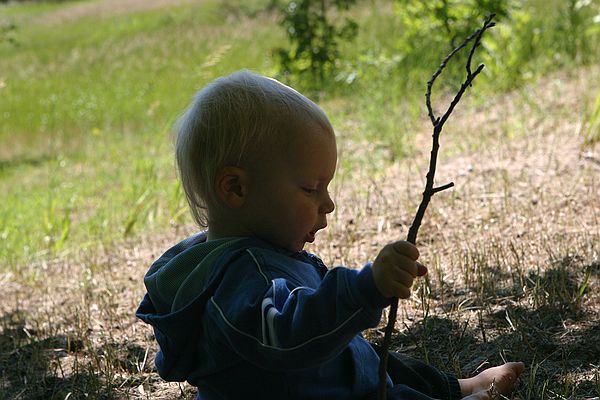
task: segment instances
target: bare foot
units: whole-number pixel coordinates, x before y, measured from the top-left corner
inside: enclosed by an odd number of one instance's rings
[[[509,394],[513,390],[518,378],[524,370],[524,363],[520,362],[509,362],[502,365],[490,368],[483,371],[477,375],[471,378],[459,379],[460,388],[465,400],[494,400],[493,394],[500,394],[504,395]],[[493,382],[493,390],[489,390],[492,385]]]

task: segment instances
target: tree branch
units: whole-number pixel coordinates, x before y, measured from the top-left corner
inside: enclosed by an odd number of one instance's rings
[[[438,187],[432,188],[431,193],[431,195],[442,191],[450,188],[454,186],[454,182],[451,182],[449,183]]]
[[[450,53],[444,58],[440,65],[427,83],[426,100],[426,104],[429,116],[433,125],[438,125],[431,105],[431,91],[434,83],[437,78],[442,72],[451,58],[468,44],[471,40],[475,39],[475,42],[470,51],[467,63],[466,62],[467,76],[467,80],[473,81],[474,77],[481,71],[474,73],[476,74],[471,73],[471,67],[472,57],[475,50],[479,45],[483,34],[486,30],[495,26],[495,22],[490,21],[494,18],[495,14],[491,14],[484,22],[483,27],[479,29],[468,37]],[[479,68],[483,68],[481,64]]]
[[[426,176],[426,183],[422,199],[408,233],[407,241],[416,244],[417,234],[429,202],[434,194],[454,186],[453,182],[434,188],[434,181],[437,164],[437,158],[439,147],[439,137],[444,125],[463,95],[467,88],[471,86],[472,82],[483,69],[485,65],[481,64],[472,73],[471,66],[472,58],[476,49],[480,44],[483,33],[496,24],[491,21],[496,15],[492,14],[485,19],[482,27],[468,37],[445,58],[427,83],[426,102],[429,117],[433,126],[432,145],[428,172]],[[466,65],[466,77],[445,113],[440,117],[435,116],[431,103],[431,90],[436,79],[442,72],[451,58],[473,40],[474,41],[470,51]],[[387,363],[391,337],[397,317],[398,301],[396,297],[391,304],[383,342],[379,370],[379,377],[378,400],[385,400],[387,388]]]

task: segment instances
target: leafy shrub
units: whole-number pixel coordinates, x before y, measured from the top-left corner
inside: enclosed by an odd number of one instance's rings
[[[424,2],[413,0],[395,0],[395,11],[400,21],[402,33],[398,40],[397,48],[404,58],[404,66],[414,68],[417,62],[430,68],[437,62],[438,55],[450,50],[478,26],[485,15],[495,12],[498,26],[483,43],[487,51],[481,54],[486,65],[486,73],[492,77],[493,84],[503,90],[517,87],[529,79],[557,68],[598,61],[600,34],[600,5],[589,0],[547,1],[469,0],[435,0]],[[453,80],[462,62],[458,62],[446,72],[449,79]]]
[[[521,5],[513,5],[506,23],[498,26],[491,39],[486,42],[489,50],[487,54],[490,75],[495,76],[495,82],[502,89],[510,89],[519,86],[526,81],[556,69],[597,62],[600,49],[600,24],[596,15],[600,9],[590,1],[570,1],[527,2]]]
[[[280,24],[286,29],[287,35],[292,45],[292,49],[280,48],[276,50],[280,65],[281,72],[289,80],[293,75],[299,78],[307,75],[311,78],[309,86],[314,88],[322,85],[336,71],[336,62],[339,57],[339,42],[343,40],[350,41],[356,37],[358,29],[357,22],[347,17],[339,24],[332,22],[329,15],[333,11],[341,12],[347,10],[354,4],[356,0],[298,0],[289,2],[283,10],[283,17]]]
[[[496,13],[496,22],[500,24],[509,16],[508,0],[435,0],[427,1],[405,0],[395,0],[395,12],[399,20],[402,32],[398,40],[397,49],[404,57],[404,65],[410,68],[417,66],[431,70],[435,69],[443,57],[455,48],[468,36],[480,27],[483,20],[489,14]],[[463,74],[464,59],[468,56],[468,52],[462,52],[452,65],[445,71],[446,80],[455,80]]]

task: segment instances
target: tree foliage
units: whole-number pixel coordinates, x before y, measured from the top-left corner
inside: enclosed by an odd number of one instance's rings
[[[438,62],[437,55],[455,47],[457,40],[464,37],[477,28],[480,20],[487,15],[495,14],[499,27],[488,39],[478,57],[489,66],[479,84],[491,83],[498,89],[505,90],[519,86],[533,78],[558,68],[591,63],[598,59],[600,38],[600,3],[586,0],[393,0],[393,21],[385,15],[377,27],[369,26],[369,19],[364,17],[366,9],[383,5],[375,1],[371,5],[350,0],[271,0],[271,4],[278,3],[282,14],[280,24],[284,28],[290,43],[289,47],[276,49],[276,57],[282,78],[300,86],[304,90],[324,87],[328,80],[355,85],[363,79],[382,81],[385,89],[394,81],[394,86],[401,92],[412,89]],[[462,59],[449,67],[444,82],[454,82],[462,74],[460,67]],[[358,24],[358,20],[365,35],[357,38]],[[387,36],[372,36],[373,32],[382,33]],[[356,46],[348,46],[348,41],[354,41]],[[355,5],[357,11],[348,12]],[[379,13],[373,9],[374,16]]]
[[[281,71],[285,75],[294,74],[299,76],[310,75],[311,81],[316,84],[321,84],[334,73],[339,55],[339,44],[341,40],[351,41],[357,36],[358,26],[355,21],[347,17],[342,18],[342,22],[338,23],[333,21],[339,19],[342,13],[355,4],[356,0],[297,0],[287,3],[283,9],[283,17],[280,23],[285,29],[291,45],[291,49],[278,48],[276,52],[279,59]]]
[[[508,16],[509,12],[508,0],[434,0],[426,1],[404,0],[395,0],[396,13],[402,22],[404,29],[403,37],[407,45],[414,43],[422,44],[423,39],[430,41],[436,47],[443,43],[447,48],[439,50],[450,51],[458,45],[457,41],[462,39],[478,28],[482,15],[496,14],[496,18],[503,19]],[[422,34],[427,31],[427,36]]]
[[[452,51],[462,39],[478,28],[483,16],[495,14],[497,21],[501,22],[509,16],[509,0],[433,0],[427,1],[405,0],[395,0],[394,5],[397,18],[402,29],[397,42],[397,49],[408,61],[416,60],[424,67],[429,69],[438,64],[438,56],[440,52]],[[449,66],[447,73],[450,81],[462,74],[459,66],[466,60],[462,60],[454,65]],[[466,57],[460,53],[459,58]]]

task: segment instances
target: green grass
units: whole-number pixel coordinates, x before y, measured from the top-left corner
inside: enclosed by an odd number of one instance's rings
[[[3,117],[0,121],[0,188],[4,200],[0,208],[0,231],[3,238],[2,257],[4,268],[50,257],[61,251],[75,251],[79,248],[112,241],[145,229],[166,224],[174,217],[180,221],[188,215],[179,211],[185,203],[176,187],[170,144],[170,128],[195,91],[218,75],[244,67],[265,71],[270,69],[267,43],[277,42],[279,34],[266,24],[249,26],[252,34],[224,29],[225,17],[215,2],[204,2],[199,5],[164,10],[97,18],[90,16],[57,27],[38,25],[26,26],[19,30],[18,46],[2,43],[0,62]],[[261,48],[252,46],[255,41],[266,44]]]
[[[127,235],[165,225],[174,214],[183,219],[181,195],[168,195],[176,185],[172,166],[169,133],[174,121],[186,106],[194,91],[218,76],[246,67],[272,76],[278,69],[271,55],[272,49],[286,44],[275,15],[257,12],[266,2],[248,3],[243,11],[234,13],[235,4],[210,0],[188,5],[122,14],[87,15],[53,22],[51,13],[71,8],[73,3],[27,3],[1,6],[1,24],[17,23],[13,41],[0,42],[0,94],[2,98],[0,125],[0,189],[5,200],[0,207],[0,233],[5,240],[0,253],[3,264],[13,268],[65,251],[73,251],[85,244],[117,240]],[[364,4],[353,12],[361,27],[357,42],[342,46],[339,75],[313,96],[321,99],[341,137],[371,145],[376,157],[368,157],[370,170],[375,173],[392,160],[410,155],[412,143],[406,132],[417,130],[424,112],[422,104],[424,85],[438,61],[422,64],[423,54],[402,54],[402,27],[390,6],[382,4],[377,7]],[[522,28],[533,32],[543,21],[503,21],[484,43],[496,48],[499,57],[487,51],[482,54],[490,72],[478,78],[474,99],[484,100],[484,92],[511,86],[532,75],[530,69],[547,70],[545,56],[534,59],[522,49],[506,47],[515,43],[510,38]],[[366,161],[362,154],[345,158],[340,168],[341,175]],[[435,104],[443,104],[444,84],[440,83]],[[531,1],[530,12],[541,6]],[[441,60],[442,53],[426,59]]]
[[[218,76],[246,67],[271,76],[278,71],[271,50],[286,43],[276,15],[259,12],[267,1],[246,2],[243,10],[230,1],[209,0],[165,9],[114,14],[86,15],[57,22],[51,18],[53,12],[68,10],[72,3],[23,3],[0,6],[0,24],[15,23],[14,42],[0,40],[0,192],[4,193],[0,211],[1,259],[3,267],[18,271],[22,265],[38,262],[61,252],[74,252],[83,246],[113,241],[163,226],[174,217],[187,222],[172,166],[170,128],[196,90]],[[422,99],[426,80],[444,54],[403,54],[402,27],[388,3],[358,5],[353,13],[361,27],[355,43],[343,45],[338,74],[320,93],[312,93],[328,112],[341,137],[372,146],[372,158],[360,153],[345,158],[339,170],[342,175],[363,164],[374,174],[391,161],[411,154],[413,142],[408,133],[418,129],[423,113]],[[543,6],[532,0],[515,21],[503,21],[484,42],[490,49],[480,56],[489,66],[478,80],[473,100],[485,102],[485,93],[513,86],[533,78],[532,70],[544,73],[554,55],[531,55],[528,49],[514,48],[519,38],[535,34],[548,41],[536,27],[555,24],[558,13],[534,13]],[[446,99],[443,82],[436,93],[436,105]],[[593,23],[583,35],[587,38],[598,38]],[[564,58],[568,51],[559,53],[556,47],[546,49]],[[560,9],[562,2],[554,2],[550,8]],[[428,49],[426,35],[421,46]]]
[[[0,140],[9,140],[24,143],[43,138],[42,149],[57,141],[59,149],[73,138],[87,137],[95,129],[115,136],[133,132],[138,135],[163,126],[176,110],[182,108],[191,96],[191,88],[200,87],[220,72],[238,69],[243,65],[257,69],[266,69],[260,48],[255,53],[249,44],[253,39],[237,32],[223,32],[224,17],[215,3],[205,3],[199,6],[99,18],[90,15],[67,23],[59,28],[44,26],[23,27],[18,36],[18,46],[4,43],[2,68],[5,82],[3,93],[5,99],[3,123],[0,127]],[[273,32],[258,26],[252,31],[257,41],[274,42]],[[218,51],[228,54],[227,58],[213,59]],[[244,54],[243,62],[237,57],[242,50]]]
[[[41,14],[47,13],[55,10],[64,8],[64,4],[60,2],[9,2],[9,3],[1,5],[2,9],[2,15],[1,13],[2,20],[11,20],[15,19],[19,20],[37,16]]]

